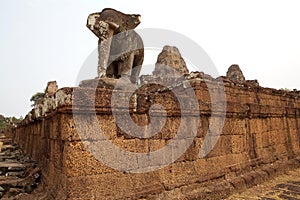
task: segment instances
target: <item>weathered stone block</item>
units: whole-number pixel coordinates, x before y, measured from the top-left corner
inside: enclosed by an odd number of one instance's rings
[[[74,141],[80,140],[80,138],[76,130],[76,126],[72,115],[62,115],[60,120],[61,122],[61,130],[60,128],[61,134],[60,132],[62,141],[63,140]]]
[[[199,159],[199,153],[201,148],[203,144],[203,139],[201,138],[195,138],[191,145],[189,147],[185,152],[177,161],[194,161],[198,159]]]
[[[205,116],[200,116],[200,122],[199,127],[197,133],[197,137],[201,138],[205,136],[207,133],[209,126],[209,117]]]
[[[246,120],[242,119],[234,118],[226,118],[224,124],[222,132],[222,134],[231,135],[245,135],[247,130],[246,129]]]
[[[196,172],[194,167],[194,163],[192,162],[176,162],[160,170],[159,171],[159,177],[164,186],[167,190],[173,189],[177,187],[189,184],[196,182],[200,178]]]
[[[67,175],[69,177],[75,177],[89,175],[103,174],[107,173],[111,173],[115,171],[107,166],[103,163],[95,158],[88,150],[84,145],[82,142],[65,142],[64,146],[63,163],[63,173]]]
[[[206,156],[208,157],[212,157],[226,155],[231,153],[232,151],[232,149],[231,136],[227,135],[222,135],[218,137],[216,136],[212,136],[210,139],[213,144],[215,140],[216,141],[217,141],[214,147],[211,152]],[[205,138],[208,139],[208,137]]]
[[[246,137],[243,135],[234,135],[230,137],[232,138],[231,139],[232,153],[235,154],[241,153],[245,152],[246,148]]]
[[[103,174],[92,176],[83,176],[71,178],[68,181],[69,188],[68,189],[68,195],[70,199],[82,198],[87,199],[137,199],[143,196],[153,194],[161,193],[164,189],[157,176],[155,173],[139,174],[125,174],[118,172],[110,174]],[[87,187],[82,187],[84,185]]]

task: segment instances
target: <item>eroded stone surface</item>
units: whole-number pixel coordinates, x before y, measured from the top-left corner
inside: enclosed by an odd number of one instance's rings
[[[227,74],[226,72],[226,77],[230,79],[232,81],[236,83],[243,84],[245,82],[245,78],[239,66],[240,65],[233,64],[235,65],[231,65],[228,69]]]
[[[158,56],[154,71],[153,70],[153,75],[156,76],[161,77],[165,77],[182,76],[188,74],[189,72],[187,68],[186,64],[179,51],[177,47],[171,46],[164,46],[162,51]]]
[[[142,86],[141,91],[147,91],[156,92],[156,87],[158,91],[169,90],[177,87],[181,87],[184,85],[183,82],[191,77],[187,68],[187,66],[179,51],[177,47],[173,46],[167,46],[169,45],[163,47],[163,49],[159,55],[158,54],[156,65],[155,63],[155,68],[151,75],[141,75],[140,80]]]
[[[56,81],[51,81],[47,83],[46,92],[45,90],[45,95],[49,97],[54,96],[54,95],[57,91],[58,90],[58,86]]]

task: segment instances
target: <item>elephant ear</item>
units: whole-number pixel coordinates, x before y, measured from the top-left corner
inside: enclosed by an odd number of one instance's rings
[[[110,19],[110,21],[106,20],[107,23],[109,23],[111,28],[114,29],[115,33],[125,32],[126,31],[131,30],[135,28],[139,25],[141,21],[140,20],[141,16],[139,15],[130,15],[121,13],[117,13],[120,15],[118,15],[119,19],[117,20]]]
[[[125,24],[127,30],[130,30],[136,28],[141,22],[141,16],[138,14],[133,14],[129,15],[126,15],[125,20],[124,18],[125,22],[126,26]]]
[[[141,16],[137,14],[125,14],[119,11],[109,8],[105,8],[101,12],[93,13],[88,16],[87,23],[87,27],[99,38],[103,36],[105,37],[105,33],[108,32],[108,29],[112,29],[114,32],[114,34],[131,30],[135,28],[139,25],[141,21],[140,20]]]

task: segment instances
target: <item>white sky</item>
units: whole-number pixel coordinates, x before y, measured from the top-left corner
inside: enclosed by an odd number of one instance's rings
[[[106,7],[112,7],[125,13],[142,15],[142,24],[137,28],[162,28],[172,30],[183,34],[198,43],[208,54],[216,65],[220,75],[224,75],[231,64],[239,64],[244,74],[247,79],[258,79],[261,86],[276,88],[295,88],[300,89],[300,82],[298,78],[300,70],[300,22],[299,1],[285,0],[278,1],[274,0],[212,0],[208,1],[196,0],[188,0],[182,1],[172,0],[46,0],[0,0],[0,7],[0,88],[1,96],[0,113],[9,116],[25,116],[30,109],[30,97],[38,91],[43,91],[48,81],[54,80],[58,82],[59,87],[74,86],[79,71],[86,58],[97,47],[97,38],[85,27],[88,14],[99,11]]]

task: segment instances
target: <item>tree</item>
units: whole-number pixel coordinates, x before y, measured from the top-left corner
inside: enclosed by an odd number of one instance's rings
[[[6,131],[6,130],[9,126],[13,127],[21,122],[24,119],[21,115],[19,118],[13,117],[15,116],[11,117],[5,117],[2,115],[0,115],[0,132],[2,132],[2,133]]]
[[[2,115],[0,115],[0,132],[3,132],[6,128],[8,124],[8,120]]]
[[[30,98],[30,101],[34,103],[31,105],[32,107],[38,104],[43,102],[44,97],[45,93],[38,92]]]

